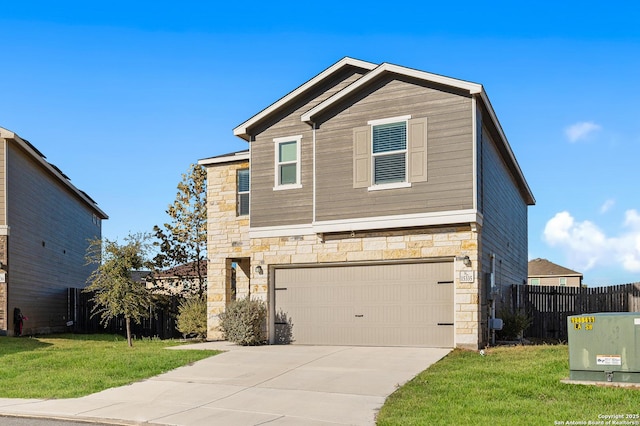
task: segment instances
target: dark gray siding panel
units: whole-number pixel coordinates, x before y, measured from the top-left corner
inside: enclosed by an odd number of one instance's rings
[[[254,139],[251,143],[251,195],[250,199],[251,227],[279,226],[295,224],[310,224],[313,219],[313,133],[310,126],[300,121],[301,115],[360,77],[361,74],[350,71],[337,76],[304,99],[284,109],[280,116],[251,130]],[[274,176],[275,146],[273,140],[276,138],[302,135],[301,152],[301,178],[302,188],[278,191],[274,191]],[[348,183],[352,184],[349,176]]]
[[[367,94],[336,111],[321,124],[316,136],[317,182],[317,221],[404,214],[425,213],[473,208],[473,128],[470,98],[413,82],[389,79],[377,83]],[[410,114],[412,118],[427,117],[427,181],[414,183],[411,188],[376,191],[353,187],[353,128],[367,125],[368,121]]]
[[[516,183],[498,152],[489,131],[483,126],[482,136],[479,142],[481,159],[482,187],[480,191],[482,210],[484,219],[481,233],[482,261],[482,270],[489,273],[491,269],[490,254],[496,254],[496,269],[495,282],[499,287],[526,282],[528,270],[528,239],[527,235],[528,207],[519,190]]]
[[[92,211],[66,188],[54,179],[37,163],[18,148],[10,143],[8,151],[7,181],[8,187],[8,223],[10,227],[8,268],[9,308],[11,313],[14,307],[20,307],[29,318],[25,323],[26,332],[44,332],[64,328],[67,319],[67,287],[83,288],[92,269],[85,265],[84,258],[89,239],[101,237],[100,221],[95,219]]]

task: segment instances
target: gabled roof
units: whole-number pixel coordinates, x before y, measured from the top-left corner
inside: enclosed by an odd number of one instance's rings
[[[0,127],[0,138],[14,141],[17,145],[46,170],[57,180],[60,182],[85,203],[102,219],[108,219],[108,215],[98,207],[97,203],[83,191],[74,186],[71,182],[68,176],[63,173],[58,167],[48,162],[45,156],[30,143],[13,132],[4,128]]]
[[[347,57],[345,57],[297,88],[246,121],[238,126],[233,130],[234,134],[248,141],[250,137],[247,130],[253,125],[279,109],[302,96],[317,85],[336,74],[339,71],[347,67],[355,67],[367,71],[373,70],[378,65],[371,63]]]
[[[451,87],[467,91],[471,94],[477,94],[482,92],[482,85],[439,75],[387,63],[383,63],[347,87],[332,96],[301,116],[301,120],[305,122],[312,122],[314,117],[323,111],[350,95],[365,87],[380,77],[391,73],[440,84]]]
[[[313,124],[314,118],[346,98],[364,89],[383,76],[393,74],[447,86],[459,90],[468,92],[469,96],[473,96],[486,110],[500,139],[496,143],[509,169],[513,174],[528,205],[535,205],[535,199],[531,190],[518,163],[485,91],[481,84],[474,83],[387,63],[383,63],[379,65],[351,58],[345,57],[313,78],[234,129],[234,134],[250,142],[249,129],[254,125],[310,91],[319,84],[346,67],[358,67],[366,73],[357,80],[306,112],[301,115],[300,120],[309,124]]]
[[[565,277],[572,276],[582,277],[583,274],[556,264],[545,259],[537,258],[528,262],[528,277],[538,277],[561,276]]]

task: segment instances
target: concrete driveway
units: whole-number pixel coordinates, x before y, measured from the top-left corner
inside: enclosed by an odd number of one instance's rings
[[[294,345],[282,346],[239,347],[225,342],[208,342],[179,348],[216,349],[227,352],[134,384],[108,390],[80,398],[56,400],[34,400],[0,399],[0,414],[36,416],[96,421],[119,424],[220,425],[351,425],[371,425],[375,423],[375,415],[389,394],[448,353],[448,349],[389,347],[303,346]]]

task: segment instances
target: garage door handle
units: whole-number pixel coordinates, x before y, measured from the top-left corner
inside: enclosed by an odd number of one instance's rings
[[[358,314],[360,315],[356,314],[355,317],[360,318],[365,316],[362,314]]]
[[[437,323],[438,326],[452,326],[455,324],[453,323]]]

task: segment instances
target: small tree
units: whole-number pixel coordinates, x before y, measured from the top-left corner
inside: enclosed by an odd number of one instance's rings
[[[206,172],[205,167],[192,163],[187,174],[182,174],[182,181],[178,184],[176,198],[166,212],[172,219],[162,227],[154,226],[155,237],[159,240],[154,244],[159,246],[160,252],[154,259],[157,269],[171,268],[180,265],[187,265],[177,278],[182,282],[190,281],[192,285],[185,287],[185,296],[195,293],[199,296],[203,295],[206,289],[206,275],[203,265],[206,260],[207,224],[206,197]]]
[[[109,320],[120,315],[124,316],[125,320],[128,346],[132,347],[131,328],[131,319],[139,324],[141,319],[146,316],[151,305],[151,295],[144,282],[137,282],[132,277],[132,272],[150,267],[150,263],[146,256],[149,251],[148,236],[144,234],[136,234],[125,237],[125,244],[121,245],[117,241],[95,239],[90,241],[86,256],[87,264],[96,264],[96,268],[87,280],[89,286],[83,291],[95,293],[91,300],[95,303],[91,316],[100,315],[101,323],[106,326]]]

